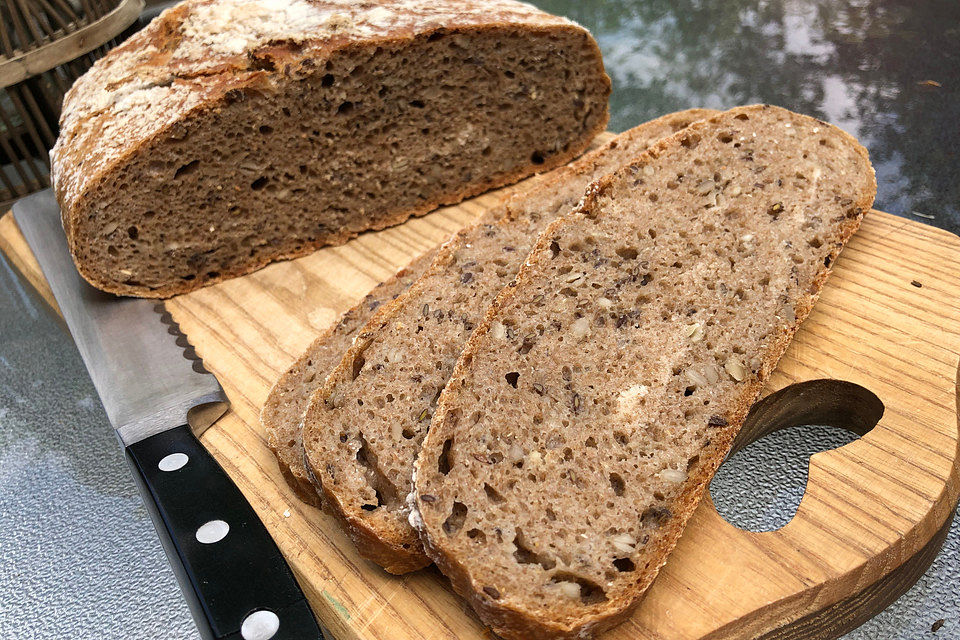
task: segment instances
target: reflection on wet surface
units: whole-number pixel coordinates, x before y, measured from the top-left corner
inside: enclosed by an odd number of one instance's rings
[[[666,112],[696,106],[727,108],[740,104],[768,102],[830,121],[857,136],[869,149],[879,182],[876,208],[960,233],[960,167],[956,166],[960,149],[960,2],[945,0],[930,2],[889,1],[773,0],[757,3],[744,0],[650,0],[646,1],[534,0],[542,9],[568,16],[592,30],[600,45],[613,83],[611,130],[621,131]]]

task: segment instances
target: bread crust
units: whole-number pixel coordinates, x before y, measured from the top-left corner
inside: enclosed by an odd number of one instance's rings
[[[244,92],[275,92],[288,79],[315,74],[334,56],[353,51],[413,43],[434,33],[461,34],[520,29],[529,34],[576,34],[585,37],[586,54],[597,60],[596,72],[609,96],[610,82],[603,69],[600,51],[594,40],[580,25],[513,0],[441,0],[396,0],[373,8],[347,0],[291,0],[292,5],[310,7],[328,18],[326,22],[282,30],[260,38],[231,32],[227,35],[249,39],[236,51],[218,40],[178,33],[179,26],[196,11],[227,11],[241,0],[189,0],[163,12],[149,25],[95,63],[66,94],[60,121],[61,133],[51,153],[51,182],[62,211],[62,221],[72,256],[80,274],[95,287],[119,295],[165,298],[257,270],[270,262],[307,255],[321,246],[342,244],[359,233],[342,229],[303,243],[300,248],[268,255],[222,270],[213,276],[152,287],[122,282],[102,276],[85,257],[84,223],[98,214],[94,193],[116,172],[206,114],[222,110]],[[368,229],[381,229],[537,173],[560,166],[582,153],[606,126],[609,116],[604,100],[604,113],[579,139],[571,140],[567,149],[548,156],[542,164],[529,163],[429,199],[370,224]],[[194,45],[191,55],[175,57],[185,42]]]
[[[623,622],[637,606],[678,540],[687,522],[699,503],[709,483],[727,454],[748,413],[802,322],[810,313],[831,270],[827,265],[819,270],[809,291],[802,295],[795,303],[796,320],[777,335],[763,358],[758,377],[739,388],[727,426],[716,430],[711,445],[689,475],[691,490],[680,500],[671,504],[675,517],[668,519],[666,530],[652,556],[658,559],[658,565],[642,572],[627,596],[610,599],[590,615],[559,621],[540,617],[534,612],[505,604],[488,596],[472,578],[466,566],[443,545],[442,537],[425,525],[419,513],[424,508],[419,483],[415,483],[413,500],[420,536],[427,554],[450,580],[456,592],[466,598],[483,621],[503,638],[531,640],[592,637]],[[476,328],[457,362],[454,372],[439,400],[435,421],[420,451],[434,450],[446,435],[446,420],[454,400],[464,387],[465,374],[498,313],[513,301],[518,284],[531,279],[536,273],[533,266],[534,260],[548,252],[551,238],[572,217],[590,213],[600,197],[618,177],[631,169],[640,169],[661,153],[692,133],[704,134],[722,119],[742,113],[750,115],[769,109],[780,109],[769,105],[752,105],[736,108],[693,124],[688,128],[657,143],[628,166],[594,183],[575,212],[552,222],[542,234],[514,282],[503,290],[488,310],[482,323]],[[846,218],[840,229],[837,246],[830,254],[832,265],[872,204],[877,182],[871,167],[869,193],[859,195],[850,209],[857,211],[855,216]],[[869,167],[867,151],[850,135],[837,128],[836,132],[850,144]],[[435,463],[435,459],[421,455],[414,466],[417,476],[428,459]]]
[[[285,480],[301,500],[315,507],[322,507],[322,501],[305,468],[301,435],[301,427],[305,406],[300,410],[297,421],[290,423],[284,415],[283,405],[294,395],[293,402],[308,400],[313,390],[321,386],[327,374],[339,361],[341,350],[348,349],[353,337],[381,305],[395,299],[432,263],[436,250],[430,250],[420,256],[393,276],[377,285],[368,295],[339,317],[337,321],[318,335],[306,350],[281,376],[271,389],[260,413],[260,423],[266,434],[269,448],[273,451]],[[303,378],[311,368],[316,376],[311,384]],[[303,387],[313,384],[309,393]],[[295,440],[292,446],[288,444],[291,437]]]
[[[605,155],[631,136],[647,137],[649,132],[672,131],[717,112],[703,109],[691,109],[666,115],[639,126],[607,142],[572,164],[545,175],[523,188],[500,206],[489,211],[480,221],[457,232],[440,248],[430,267],[406,292],[390,302],[383,305],[358,333],[356,338],[322,387],[317,390],[305,415],[320,410],[319,406],[333,393],[338,380],[347,378],[352,370],[353,363],[377,337],[379,331],[396,317],[409,299],[416,299],[423,289],[426,278],[446,272],[460,249],[477,227],[485,224],[500,225],[511,225],[512,210],[546,184],[562,183],[576,175],[590,174],[603,165]],[[322,482],[322,474],[319,469],[313,468],[314,483],[331,509],[331,513],[342,523],[363,556],[375,561],[391,573],[402,573],[420,568],[431,563],[422,550],[420,541],[412,529],[399,530],[394,527],[382,527],[368,522],[342,502],[343,498]],[[311,465],[310,457],[306,454],[307,468]]]

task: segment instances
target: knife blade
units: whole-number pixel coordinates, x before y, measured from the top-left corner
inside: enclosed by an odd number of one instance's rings
[[[196,438],[228,409],[227,399],[217,379],[204,368],[183,333],[158,301],[119,297],[96,290],[79,275],[69,252],[56,199],[49,189],[20,200],[13,207],[14,218],[38,260],[117,435],[203,639],[240,638],[244,640],[323,639],[323,635],[296,580],[272,538],[235,484]]]
[[[177,343],[177,335],[162,324],[156,301],[136,298],[122,298],[94,289],[78,273],[67,248],[65,236],[60,223],[59,208],[49,189],[14,205],[14,216],[39,262],[101,399],[109,419],[124,444],[129,445],[174,426],[194,407],[211,403],[224,403],[226,398],[219,383],[213,375],[199,371]]]

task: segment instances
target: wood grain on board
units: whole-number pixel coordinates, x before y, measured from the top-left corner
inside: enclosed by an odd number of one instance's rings
[[[836,636],[876,612],[916,580],[941,544],[960,493],[957,378],[960,353],[960,238],[947,232],[873,210],[840,257],[814,311],[798,333],[765,390],[764,395],[802,381],[833,378],[858,384],[876,395],[884,405],[879,423],[855,442],[811,457],[807,489],[794,520],[776,532],[754,533],[736,529],[719,516],[707,496],[647,596],[629,620],[606,635],[605,639],[799,638]],[[317,615],[337,640],[487,638],[488,634],[435,568],[396,578],[361,558],[333,520],[299,501],[284,482],[257,419],[271,384],[322,329],[398,268],[498,202],[504,189],[294,261],[277,263],[255,273],[171,299],[166,306],[227,392],[233,409],[201,438],[251,502],[293,567]],[[11,216],[0,219],[0,248],[48,302],[50,291]],[[779,425],[767,425],[752,432],[757,435]]]

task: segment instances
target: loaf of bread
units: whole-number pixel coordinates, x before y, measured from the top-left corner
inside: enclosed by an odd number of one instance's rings
[[[833,262],[871,204],[877,187],[866,152],[850,135],[822,122],[772,106],[737,108],[695,124],[655,146],[630,165],[592,186],[576,212],[551,224],[540,237],[514,282],[499,295],[467,344],[442,395],[416,464],[413,520],[420,528],[427,552],[492,630],[506,639],[589,638],[622,619],[640,599],[670,552],[760,391],[802,320],[809,314]]]
[[[412,489],[412,466],[430,424],[437,400],[467,339],[498,292],[512,280],[540,231],[558,215],[570,212],[591,182],[630,161],[653,143],[712,112],[693,110],[663,117],[626,132],[569,165],[538,178],[478,223],[462,230],[442,247],[432,266],[407,292],[383,307],[357,335],[356,340],[311,403],[304,417],[303,442],[307,460],[320,484],[328,509],[342,522],[363,555],[397,574],[429,564],[415,530],[409,525],[406,498]]]
[[[376,287],[356,305],[343,314],[334,324],[317,336],[307,349],[281,376],[271,389],[260,414],[260,422],[266,434],[268,445],[275,455],[284,478],[300,499],[313,506],[320,507],[322,503],[304,464],[301,427],[309,399],[322,384],[350,346],[358,329],[364,326],[382,304],[396,298],[429,267],[437,251],[431,250],[420,256],[409,265]]]
[[[189,0],[168,10],[99,61],[71,89],[64,100],[59,138],[52,152],[52,179],[70,248],[80,273],[96,287],[126,296],[165,297],[252,271],[271,261],[305,254],[322,245],[341,243],[363,231],[393,225],[409,217],[562,164],[581,153],[607,123],[609,84],[596,43],[584,28],[515,0],[386,0],[374,3],[345,0]]]

